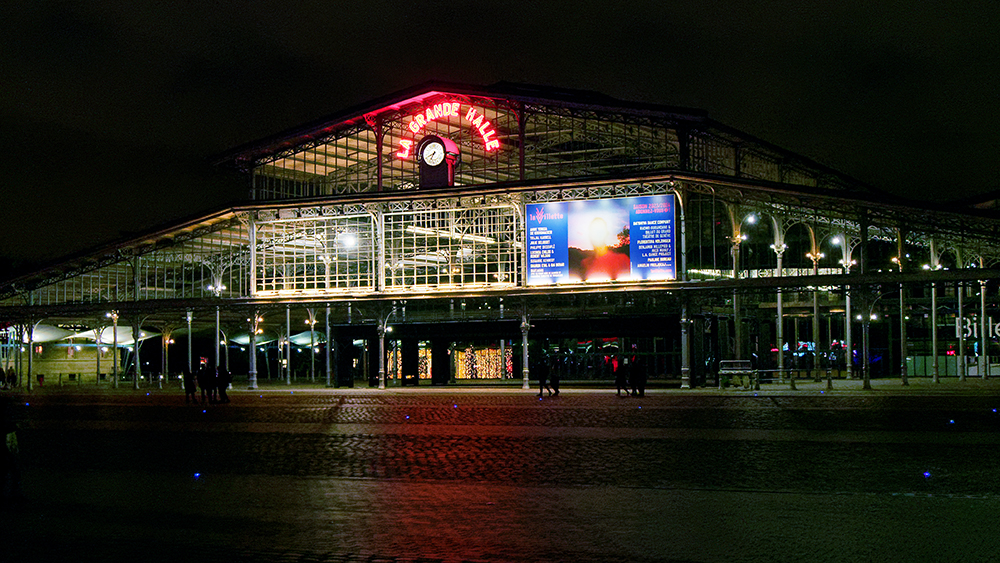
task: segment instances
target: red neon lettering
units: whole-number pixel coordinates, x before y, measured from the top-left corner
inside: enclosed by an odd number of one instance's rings
[[[430,123],[436,120],[449,117],[454,117],[458,118],[461,104],[457,102],[443,102],[423,109],[412,115],[408,128],[414,134],[419,134],[422,129]],[[465,119],[470,122],[471,127],[480,135],[484,143],[484,147],[487,152],[499,149],[500,145],[499,140],[495,139],[496,131],[491,126],[490,121],[486,120],[484,114],[480,114],[475,108],[470,107],[465,115]],[[408,139],[400,141],[399,151],[395,154],[399,158],[405,159],[410,156],[414,141]]]
[[[400,149],[396,156],[400,158],[404,159],[408,158],[411,150],[413,141],[404,139],[400,141]]]

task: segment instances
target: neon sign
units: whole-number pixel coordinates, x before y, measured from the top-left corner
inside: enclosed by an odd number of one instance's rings
[[[453,117],[458,118],[463,117],[461,103],[457,102],[445,102],[433,105],[413,114],[407,126],[412,134],[419,135],[427,125],[436,121]],[[464,118],[483,141],[484,149],[489,152],[499,149],[500,143],[496,136],[496,130],[480,111],[470,106],[464,113]],[[397,158],[406,159],[410,157],[415,143],[413,139],[402,139],[396,154]]]

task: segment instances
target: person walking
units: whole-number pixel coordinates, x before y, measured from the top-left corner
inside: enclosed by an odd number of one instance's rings
[[[183,374],[183,383],[186,397],[185,398],[186,403],[198,403],[197,394],[197,381],[194,373],[185,370]]]
[[[231,376],[227,370],[224,369],[219,371],[216,386],[218,396],[217,401],[219,403],[229,403],[230,401],[228,397],[227,390],[232,380]]]
[[[209,370],[204,366],[200,366],[196,377],[198,386],[201,391],[201,403],[209,402],[209,403],[213,402],[212,378],[211,378]]]
[[[612,367],[616,386],[616,395],[620,397],[623,389],[626,397],[629,396],[628,367],[616,355],[611,358]]]
[[[19,453],[17,438],[17,428],[13,414],[13,402],[11,398],[6,396],[0,396],[0,438],[3,442],[0,446],[0,482],[0,500],[4,505],[16,503],[24,500],[21,484],[21,475]]]
[[[549,367],[548,359],[544,359],[535,366],[538,373],[539,389],[538,397],[543,397],[544,390],[547,390],[550,397],[553,393],[553,389],[548,385]]]
[[[209,403],[214,404],[218,403],[218,395],[219,373],[217,367],[216,369],[208,370],[208,381]]]
[[[553,359],[549,361],[549,380],[551,387],[553,396],[559,396],[559,387],[561,372],[560,367]]]
[[[644,397],[647,377],[644,364],[642,366],[638,355],[634,353],[631,358],[626,357],[625,361],[628,369],[630,383],[631,383],[633,396]]]

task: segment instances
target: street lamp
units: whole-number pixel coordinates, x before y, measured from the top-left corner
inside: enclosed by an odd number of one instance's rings
[[[165,330],[162,336],[163,340],[163,356],[161,362],[161,375],[158,379],[158,388],[163,389],[164,379],[169,385],[169,345],[173,344],[174,340],[169,336],[169,332]]]
[[[307,308],[308,317],[305,321],[305,324],[309,326],[310,334],[310,378],[311,382],[315,382],[315,334],[314,329],[317,322],[315,309]]]
[[[220,308],[217,304],[215,317],[216,322],[215,325],[216,330],[215,335],[215,344],[214,365],[216,376],[219,372],[220,362],[219,348],[221,328],[220,323]],[[222,292],[226,290],[226,286],[220,282],[207,286],[207,288],[216,298],[220,297]]]
[[[189,374],[193,374],[192,357],[193,357],[192,328],[193,312],[189,310],[186,313],[188,349],[187,360],[187,370]]]
[[[867,390],[871,390],[870,379],[870,322],[879,318],[874,312],[875,306],[880,299],[890,292],[886,292],[878,295],[868,304],[867,310],[867,314],[859,314],[857,319],[862,321],[863,335],[863,340],[862,345],[864,354],[862,367],[863,375],[863,389]],[[865,297],[870,297],[870,295],[862,295]]]
[[[255,312],[252,318],[248,318],[249,328],[249,356],[248,379],[248,388],[252,390],[257,388],[257,335],[264,333],[260,326],[264,318]]]
[[[733,224],[733,234],[730,240],[732,244],[733,272],[733,281],[739,280],[740,270],[740,244],[749,238],[741,232],[744,224],[751,225],[755,224],[757,219],[755,213],[750,213],[737,223],[734,215],[731,215]],[[742,359],[742,335],[740,297],[736,286],[734,282],[733,294],[733,308],[734,316],[733,320],[735,332],[735,347],[734,351],[735,359]]]
[[[396,312],[396,306],[394,301],[392,308],[384,317],[379,319],[379,324],[377,328],[379,339],[379,389],[382,390],[386,388],[385,375],[385,336],[386,332],[391,332],[391,327],[387,327],[387,323],[390,316],[394,316]]]
[[[848,372],[848,377],[853,378],[853,351],[852,328],[852,313],[851,288],[847,285],[845,293],[845,346],[847,351],[846,355],[845,366]],[[855,239],[851,239],[846,234],[835,236],[831,241],[833,245],[841,247],[841,257],[838,261],[842,268],[845,274],[849,274],[852,267],[858,263],[851,257],[854,249],[859,242]]]
[[[224,330],[220,328],[221,337],[219,341],[219,345],[225,350],[224,354],[225,362],[225,368],[227,371],[230,366],[229,357],[228,337]]]
[[[812,320],[811,337],[813,341],[815,351],[811,356],[813,364],[810,369],[814,373],[813,377],[815,381],[819,381],[819,364],[817,356],[820,350],[819,307],[818,296],[819,292],[818,288],[814,287],[812,293],[813,311]],[[806,253],[806,257],[813,262],[813,276],[818,276],[818,265],[820,260],[825,257],[825,253],[820,250],[819,245],[815,243],[815,237],[813,237],[813,247],[811,251]],[[832,383],[828,377],[827,388],[832,388]]]
[[[117,389],[118,387],[118,373],[117,326],[119,315],[117,310],[114,310],[106,313],[106,317],[111,319],[113,323],[113,387]]]

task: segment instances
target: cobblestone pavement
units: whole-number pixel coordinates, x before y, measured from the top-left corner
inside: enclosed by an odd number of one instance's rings
[[[532,392],[516,390],[328,390],[278,388],[232,392],[228,405],[187,405],[177,391],[41,390],[20,396],[17,410],[28,503],[0,512],[7,561],[590,561],[996,561],[1000,546],[995,515],[1000,507],[1000,387],[987,383],[965,387],[826,393],[819,387],[797,391],[652,392],[643,398],[624,398],[605,391],[565,390],[559,397],[538,399]]]

